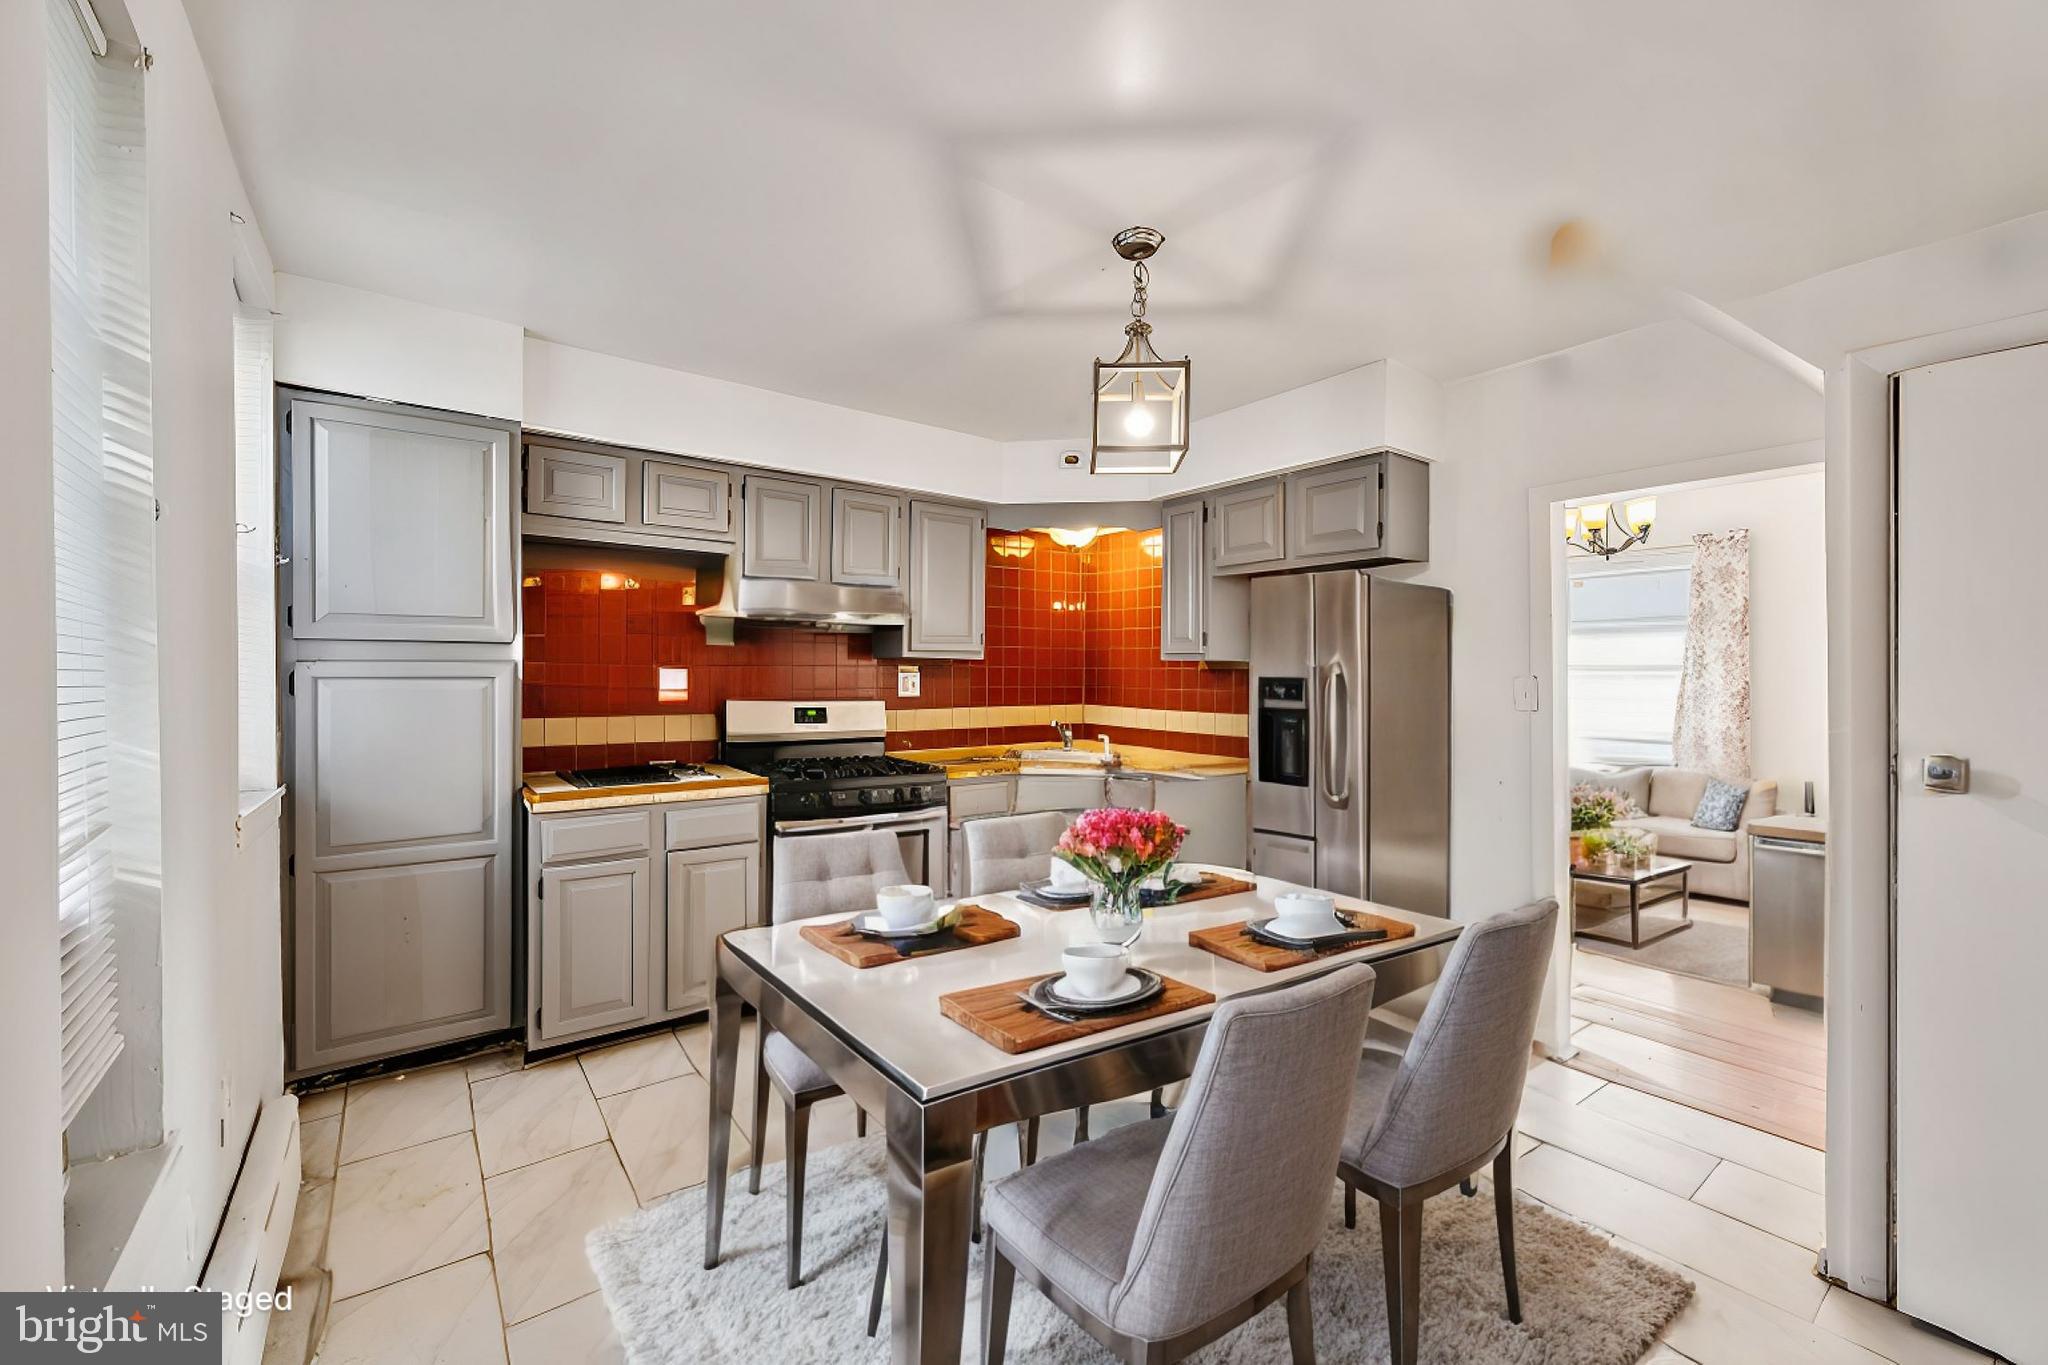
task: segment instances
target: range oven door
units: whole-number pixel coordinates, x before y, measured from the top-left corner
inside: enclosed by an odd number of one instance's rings
[[[942,805],[922,809],[774,822],[770,854],[771,872],[775,850],[790,840],[864,829],[884,829],[896,836],[910,882],[931,886],[935,898],[948,898],[947,808]]]

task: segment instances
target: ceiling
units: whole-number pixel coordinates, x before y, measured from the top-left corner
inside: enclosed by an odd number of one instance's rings
[[[1151,317],[1162,354],[1192,354],[1198,416],[1389,356],[1449,380],[1624,329],[1651,316],[1643,296],[1544,276],[1549,233],[1564,218],[1588,219],[1635,276],[1725,303],[1853,262],[2048,207],[2048,6],[2037,1],[1645,4],[1640,0],[1071,3],[593,0],[186,0],[260,224],[279,269],[506,320],[563,343],[1002,439],[1067,436],[1087,431],[1088,361],[1119,349],[1131,282],[1107,239],[1134,222],[1167,234],[1153,269]]]

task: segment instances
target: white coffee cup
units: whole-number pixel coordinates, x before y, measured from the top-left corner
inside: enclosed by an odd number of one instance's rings
[[[1119,945],[1106,943],[1084,943],[1067,948],[1062,954],[1062,964],[1066,974],[1061,984],[1062,992],[1081,999],[1100,999],[1117,991],[1123,984],[1128,974],[1130,955],[1127,949]]]
[[[887,927],[898,929],[907,928],[927,922],[934,917],[934,898],[930,887],[924,885],[907,884],[883,887],[877,891],[877,909]]]
[[[1054,858],[1051,863],[1050,874],[1050,883],[1053,890],[1068,893],[1078,892],[1089,887],[1089,878],[1077,867],[1061,858]]]
[[[1284,935],[1304,937],[1337,932],[1344,926],[1337,920],[1334,896],[1321,892],[1284,892],[1275,899],[1276,918],[1273,928]]]

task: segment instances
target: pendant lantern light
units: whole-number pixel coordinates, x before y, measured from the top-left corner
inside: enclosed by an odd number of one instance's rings
[[[1163,235],[1153,228],[1139,226],[1122,230],[1111,241],[1119,256],[1132,263],[1134,291],[1124,349],[1114,361],[1095,360],[1090,473],[1141,474],[1170,474],[1176,471],[1188,448],[1188,394],[1191,365],[1187,356],[1177,361],[1162,360],[1151,345],[1151,327],[1146,318],[1149,271],[1146,263],[1163,242]]]

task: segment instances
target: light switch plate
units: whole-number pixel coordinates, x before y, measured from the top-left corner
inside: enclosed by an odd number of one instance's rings
[[[1513,699],[1515,709],[1519,712],[1534,713],[1539,710],[1538,679],[1533,675],[1522,675],[1513,679]]]
[[[917,666],[899,665],[897,680],[897,696],[905,698],[912,698],[921,696],[921,672]]]

